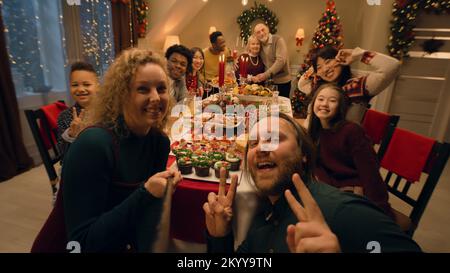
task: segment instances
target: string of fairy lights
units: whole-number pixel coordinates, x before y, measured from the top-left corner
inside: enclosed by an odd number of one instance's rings
[[[63,22],[63,18],[62,11],[60,15],[59,13],[59,24],[61,33],[64,33]],[[67,55],[66,50],[63,50],[64,57],[63,55],[64,61],[64,67],[66,68],[68,65],[68,59]],[[66,49],[66,40],[65,35],[62,35],[62,48],[65,49]]]
[[[13,2],[12,1],[6,2],[1,1],[1,10],[3,14],[4,28],[5,37],[7,40],[7,48],[11,66],[11,70],[14,80],[18,85],[16,88],[18,92],[31,92],[45,87],[46,81],[44,74],[50,72],[46,63],[41,61],[42,37],[39,33],[37,28],[41,23],[41,19],[36,13],[34,8],[25,1]]]
[[[83,48],[83,55],[88,61],[94,65],[98,73],[102,75],[108,66],[112,63],[114,56],[113,50],[114,50],[112,37],[113,37],[111,24],[111,9],[109,1],[87,0],[82,2],[80,9],[80,20]]]
[[[52,15],[47,15],[48,10],[43,11],[40,2],[18,1],[0,1],[1,9],[3,16],[5,36],[7,40],[7,47],[14,81],[18,95],[28,92],[46,92],[51,88],[49,78],[52,72],[50,67],[54,66],[46,56],[54,52],[49,51],[53,46],[60,47],[63,55],[60,63],[66,69],[69,64],[67,53],[67,47],[65,35],[72,35],[64,32],[64,21],[62,10],[63,1],[53,3],[52,12],[58,12]],[[78,8],[80,16],[80,25],[82,48],[82,59],[93,64],[99,75],[103,75],[107,68],[112,62],[114,58],[114,53],[111,11],[110,1],[84,0]],[[59,30],[60,34],[53,37],[60,37],[60,45],[54,44],[55,40],[48,38],[49,26],[54,32]]]

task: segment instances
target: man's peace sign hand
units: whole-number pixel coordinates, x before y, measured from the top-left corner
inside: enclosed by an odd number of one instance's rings
[[[289,225],[287,229],[287,243],[290,251],[294,253],[330,253],[341,252],[339,242],[335,234],[331,231],[326,222],[319,207],[306,186],[305,185],[298,174],[294,174],[292,180],[303,203],[303,206],[298,202],[289,190],[286,189],[285,196],[289,205],[299,221],[296,225]]]
[[[214,237],[224,237],[230,232],[231,228],[231,220],[233,215],[232,206],[234,201],[234,197],[236,192],[238,176],[234,175],[231,178],[231,184],[229,188],[227,193],[225,193],[226,189],[225,187],[226,183],[226,171],[223,167],[220,171],[220,179],[219,190],[217,196],[214,192],[209,193],[208,197],[208,201],[204,203],[203,207],[205,214],[206,222],[206,226],[210,235]]]

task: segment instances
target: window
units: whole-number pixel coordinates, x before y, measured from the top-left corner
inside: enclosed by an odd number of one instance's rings
[[[63,36],[61,8],[61,2],[52,0],[11,0],[3,2],[2,10],[5,29],[5,33],[13,78],[18,97],[39,93],[43,93],[51,91],[62,91],[66,90],[65,53],[63,46]]]
[[[65,0],[9,0],[0,2],[5,28],[5,33],[13,78],[17,97],[22,97],[51,91],[58,92],[66,92],[68,88],[68,76],[69,64],[68,58],[72,62],[82,60],[89,62],[95,67],[99,75],[103,75],[114,58],[114,52],[110,1],[81,0],[79,5],[71,5]]]

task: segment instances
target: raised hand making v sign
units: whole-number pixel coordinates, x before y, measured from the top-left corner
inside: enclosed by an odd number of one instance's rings
[[[287,231],[287,235],[286,239],[289,249],[293,253],[332,253],[341,252],[339,242],[336,236],[330,229],[325,220],[319,207],[306,186],[303,182],[298,174],[293,174],[292,180],[303,203],[303,206],[298,202],[289,190],[284,191],[287,202],[299,221],[296,225],[289,225]]]
[[[213,192],[209,193],[208,198],[208,202],[204,202],[203,208],[205,213],[206,223],[207,229],[210,235],[214,237],[224,237],[230,232],[231,228],[231,222],[233,214],[232,208],[236,191],[238,178],[235,174],[231,176],[231,184],[226,194],[226,172],[223,167],[220,171],[220,179],[219,190],[217,195]]]
[[[68,135],[73,138],[76,138],[81,131],[83,126],[82,127],[82,122],[84,118],[85,113],[85,109],[82,109],[79,115],[78,116],[77,111],[75,107],[72,107],[72,121],[68,130]]]

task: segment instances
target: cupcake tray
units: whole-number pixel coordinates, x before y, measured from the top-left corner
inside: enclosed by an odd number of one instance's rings
[[[209,182],[218,183],[220,182],[219,178],[216,178],[214,169],[210,167],[210,175],[207,177],[200,177],[195,174],[195,169],[193,166],[193,172],[190,174],[186,175],[182,175],[184,179],[185,178],[195,180]],[[227,180],[227,184],[231,184],[231,176],[233,175],[237,175],[238,177],[238,181],[239,181],[242,175],[242,169],[238,170],[240,171],[231,171],[229,172],[230,176]],[[171,170],[178,170],[177,164],[175,160],[170,167]]]

